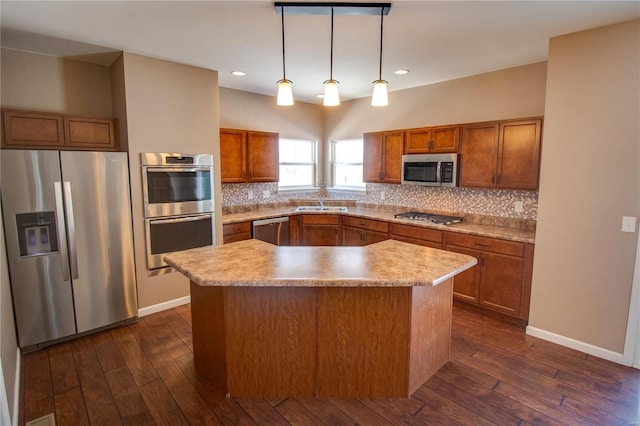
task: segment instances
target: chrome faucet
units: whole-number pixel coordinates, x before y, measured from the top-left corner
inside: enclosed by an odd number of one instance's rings
[[[318,199],[318,202],[321,207],[324,207],[324,201],[322,199]]]

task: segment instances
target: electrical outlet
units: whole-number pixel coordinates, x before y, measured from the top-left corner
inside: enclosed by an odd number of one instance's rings
[[[380,198],[381,200],[385,200],[385,197],[386,195],[384,191],[381,191],[380,194]]]
[[[622,225],[622,232],[635,233],[636,223],[636,217],[633,217],[623,216]]]
[[[248,191],[247,194],[248,199],[250,199],[250,200],[254,198],[254,195],[253,191]]]
[[[263,195],[262,193],[263,198],[268,198],[272,195],[271,194],[270,190],[263,190]]]
[[[523,212],[523,202],[521,201],[516,201],[514,204],[514,209],[516,213],[520,213]]]

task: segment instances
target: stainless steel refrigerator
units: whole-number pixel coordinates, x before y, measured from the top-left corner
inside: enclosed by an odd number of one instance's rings
[[[127,154],[118,152],[2,150],[0,189],[11,286],[19,344],[21,348],[35,347],[78,334],[127,321],[137,316],[137,304],[128,165]]]

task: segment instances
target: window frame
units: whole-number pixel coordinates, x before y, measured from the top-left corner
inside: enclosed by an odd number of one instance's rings
[[[317,181],[318,183],[318,141],[305,139],[280,137],[280,140],[294,141],[308,143],[311,145],[312,162],[284,162],[280,161],[281,156],[279,154],[279,160],[278,167],[285,166],[299,166],[297,165],[306,166],[311,165],[312,169],[313,183],[310,185],[281,185],[280,180],[278,182],[278,192],[291,192],[314,191],[318,190]],[[279,153],[281,151],[279,145]]]
[[[331,174],[330,178],[331,186],[328,190],[339,192],[366,192],[366,182],[362,181],[362,186],[344,185],[336,185],[336,173],[337,165],[354,166],[360,166],[363,173],[364,169],[364,142],[363,138],[348,138],[350,139],[332,140],[330,142],[330,166]],[[336,160],[336,146],[341,142],[353,141],[359,139],[362,143],[363,158],[360,162],[338,163]]]

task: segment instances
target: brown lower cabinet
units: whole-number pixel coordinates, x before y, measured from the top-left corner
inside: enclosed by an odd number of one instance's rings
[[[241,222],[226,224],[223,225],[223,243],[225,244],[238,241],[247,240],[252,238],[252,221],[245,221]]]
[[[388,235],[389,225],[387,222],[354,217],[344,216],[342,220],[341,235],[342,233],[342,245],[347,246],[364,246],[389,239]]]
[[[445,232],[445,249],[451,251],[473,256],[478,259],[478,264],[472,268],[456,276],[454,282],[454,298],[458,300],[473,304],[520,319],[527,320],[529,313],[531,275],[532,271],[534,246],[530,244],[449,232]]]
[[[395,240],[433,248],[442,249],[443,235],[443,231],[416,226],[392,223],[390,226],[390,238]]]
[[[311,214],[309,215],[301,215],[301,220],[300,245],[305,246],[337,246],[341,245],[339,229],[340,227],[340,215]]]

